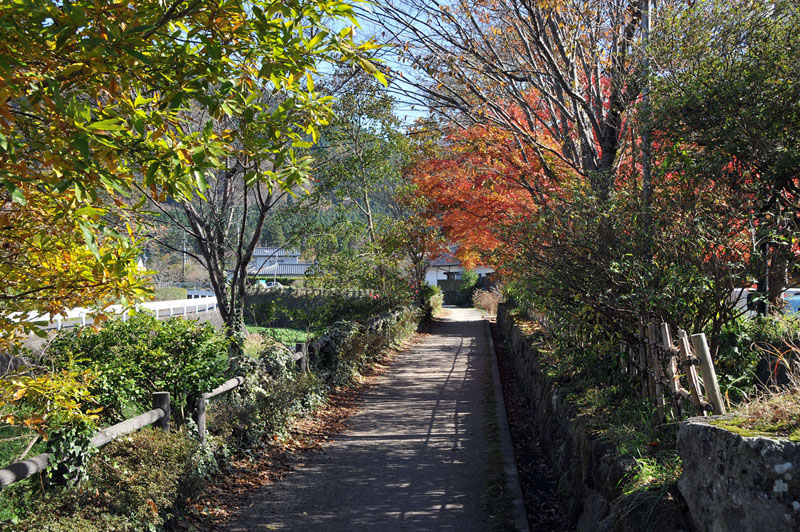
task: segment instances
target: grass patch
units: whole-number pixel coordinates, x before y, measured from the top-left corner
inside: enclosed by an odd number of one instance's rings
[[[167,301],[187,299],[188,295],[187,289],[178,287],[163,287],[155,290],[153,294],[153,301]]]
[[[676,484],[679,479],[682,472],[682,463],[677,453],[665,453],[658,457],[640,457],[635,459],[637,466],[629,477],[624,493],[626,496],[641,490],[658,491]]]
[[[258,334],[266,338],[270,338],[283,344],[292,347],[297,343],[302,343],[307,341],[312,334],[310,332],[297,329],[287,328],[276,328],[257,326],[247,326],[248,333],[253,334]]]
[[[4,426],[0,428],[0,468],[3,468],[17,461],[21,454],[35,435],[24,427]],[[40,439],[31,449],[27,454],[26,459],[41,453],[45,451],[45,443]]]
[[[800,392],[794,391],[765,397],[745,405],[733,413],[733,417],[712,421],[712,424],[746,437],[758,436],[784,438],[796,442],[800,441]]]

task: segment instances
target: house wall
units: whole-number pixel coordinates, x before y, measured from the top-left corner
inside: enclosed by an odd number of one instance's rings
[[[445,272],[447,270],[436,268],[428,268],[426,272],[426,276],[425,280],[426,284],[433,286],[437,286],[440,279],[446,279]]]
[[[261,268],[265,264],[269,265],[277,263],[284,264],[298,264],[298,257],[282,257],[278,258],[272,257],[254,257],[252,262],[256,268]]]
[[[437,286],[439,280],[443,280],[447,279],[446,273],[449,271],[455,273],[455,278],[460,279],[464,269],[460,266],[453,266],[449,267],[429,267],[426,272],[426,276],[425,280],[426,284],[433,286]],[[493,268],[479,267],[475,270],[481,277],[494,272]]]

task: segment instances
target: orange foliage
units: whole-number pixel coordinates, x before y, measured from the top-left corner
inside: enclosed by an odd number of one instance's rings
[[[467,266],[490,263],[497,266],[494,262],[501,247],[509,242],[509,233],[516,224],[527,219],[557,191],[559,184],[544,172],[539,157],[533,148],[521,147],[507,131],[485,126],[478,126],[451,134],[446,137],[446,146],[440,155],[420,161],[412,170],[411,175],[419,195],[425,197],[428,207],[424,214],[431,225],[438,226],[452,243],[458,244],[457,257]],[[555,161],[547,161],[553,167],[561,166]],[[562,168],[562,175],[571,175]]]

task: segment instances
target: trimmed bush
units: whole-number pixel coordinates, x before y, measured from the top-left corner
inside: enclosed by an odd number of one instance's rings
[[[227,368],[227,341],[210,324],[176,318],[162,321],[147,313],[138,313],[126,321],[116,320],[109,322],[99,332],[86,329],[59,335],[50,346],[48,353],[55,367],[72,367],[92,369],[100,376],[92,382],[91,390],[105,410],[101,413],[107,422],[116,422],[151,408],[151,393],[157,391],[170,392],[176,422],[181,425],[186,418],[188,401],[224,382]]]
[[[317,380],[313,375],[298,375],[290,351],[283,345],[271,339],[262,339],[260,349],[252,356],[246,354],[231,363],[231,374],[245,376],[245,383],[229,393],[212,400],[208,408],[208,432],[237,451],[245,451],[265,443],[270,436],[285,430],[292,415],[302,413],[315,404],[319,397]],[[253,353],[255,346],[250,346],[248,352]]]
[[[296,289],[292,287],[281,289],[261,289],[257,287],[246,297],[245,320],[248,325],[272,328],[283,327],[319,332],[324,330],[343,317],[351,320],[362,321],[393,308],[395,303],[394,298],[386,295],[359,290],[348,291],[303,289]]]

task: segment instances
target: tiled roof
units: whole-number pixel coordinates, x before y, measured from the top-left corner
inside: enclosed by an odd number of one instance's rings
[[[302,253],[298,251],[274,247],[255,247],[253,255],[256,257],[299,257]]]
[[[431,267],[456,266],[460,266],[461,262],[450,253],[446,253],[441,256],[433,260],[430,264]]]
[[[253,275],[287,277],[303,277],[308,269],[313,263],[279,263],[270,265],[265,264],[261,267],[249,266],[247,271],[248,275]]]

